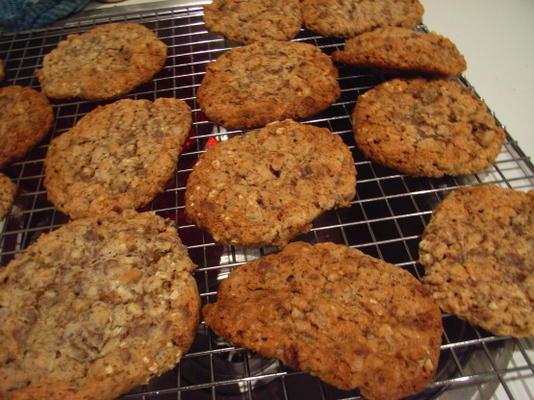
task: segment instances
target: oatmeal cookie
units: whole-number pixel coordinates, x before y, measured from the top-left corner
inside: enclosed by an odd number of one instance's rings
[[[350,38],[367,31],[386,26],[399,26],[411,28],[421,23],[424,9],[419,0],[301,0],[302,17],[305,27],[324,36],[333,36],[345,38]]]
[[[353,127],[357,145],[365,156],[381,164],[413,176],[437,177],[475,173],[490,166],[498,155],[505,137],[503,129],[498,126],[495,119],[489,112],[485,104],[470,90],[453,81],[417,79],[396,79],[382,83],[358,97],[352,116]]]
[[[21,158],[43,138],[50,129],[52,125],[54,117],[52,107],[46,97],[41,93],[29,87],[13,86],[7,86],[0,89],[0,168],[12,161]]]
[[[85,116],[70,130],[52,140],[45,159],[45,176],[44,183],[50,201],[61,211],[73,218],[78,218],[106,212],[111,210],[118,211],[142,207],[151,201],[156,195],[164,190],[164,186],[174,173],[178,157],[191,126],[191,110],[185,102],[171,98],[160,98],[155,101],[123,99],[108,105],[99,107]]]
[[[15,184],[4,174],[0,173],[0,221],[8,214],[11,208],[16,194],[17,188]]]
[[[50,233],[44,234],[0,272],[0,398],[8,400],[50,399],[109,400],[173,368],[192,343],[199,320],[200,299],[195,281],[191,274],[195,267],[188,256],[186,247],[181,243],[173,224],[154,214],[129,211],[121,215],[111,214],[74,221]]]
[[[228,39],[241,43],[248,44],[256,41],[267,40],[289,40],[293,38],[299,33],[302,22],[299,0],[215,0],[211,3],[204,6],[204,21],[208,30],[224,36]]]
[[[68,35],[66,40],[61,41],[56,48],[44,57],[43,67],[35,72],[43,91],[48,97],[60,99],[78,97],[90,100],[104,100],[118,97],[129,92],[141,84],[149,81],[164,65],[167,53],[167,46],[157,38],[156,34],[142,25],[129,23],[111,23],[98,26],[84,33]]]
[[[263,41],[230,50],[208,65],[206,73],[198,91],[197,96],[201,109],[211,121],[230,129],[242,129],[263,126],[270,122],[288,118],[299,119],[312,115],[329,107],[340,96],[340,88],[337,80],[338,72],[330,58],[315,46],[305,43],[274,41]]]
[[[303,370],[344,391],[358,387],[366,399],[398,399],[421,391],[432,379],[438,366],[442,329],[441,313],[426,288],[407,271],[344,245],[325,243],[314,245],[301,242],[290,243],[281,253],[263,257],[239,267],[222,282],[217,292],[217,302],[204,306],[203,313],[207,324],[219,335],[227,337],[235,344],[244,346],[265,356],[279,359],[292,368]]]
[[[443,76],[455,76],[466,70],[466,63],[463,56],[449,39],[435,33],[423,33],[400,27],[386,27],[377,29],[371,32],[367,32],[345,41],[344,50],[334,51],[331,56],[334,61],[351,64],[355,64],[364,67],[375,67],[389,70],[394,69],[399,70],[414,71]]]
[[[273,245],[281,248],[292,238],[310,229],[312,220],[328,209],[348,206],[355,195],[356,171],[351,153],[340,137],[326,129],[285,120],[281,122],[274,122],[263,128],[230,139],[209,148],[196,164],[188,180],[186,190],[186,212],[195,224],[208,230],[218,242],[252,248]]]
[[[444,311],[452,313],[497,335],[510,335],[518,337],[534,337],[534,190],[526,193],[491,185],[457,189],[448,195],[434,212],[420,243],[420,261],[427,272],[422,282],[431,290],[434,299]]]

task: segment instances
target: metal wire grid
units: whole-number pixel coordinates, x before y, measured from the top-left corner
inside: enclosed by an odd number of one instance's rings
[[[236,266],[274,251],[270,248],[250,250],[216,244],[210,236],[193,225],[184,214],[185,183],[193,165],[209,145],[241,133],[220,128],[207,121],[197,105],[195,93],[202,79],[207,63],[235,45],[207,32],[202,21],[202,8],[177,6],[158,10],[149,10],[110,16],[95,16],[43,30],[0,36],[0,57],[6,60],[7,84],[39,87],[33,73],[42,63],[42,57],[54,48],[67,34],[82,32],[97,24],[115,21],[139,22],[154,30],[169,47],[169,55],[165,67],[152,81],[137,88],[126,97],[152,100],[158,97],[175,97],[186,101],[193,110],[193,129],[180,157],[176,174],[167,184],[165,191],[143,210],[153,210],[161,216],[175,220],[181,237],[198,268],[196,278],[203,303],[214,301],[218,283]],[[342,137],[352,151],[358,173],[358,196],[348,208],[326,212],[314,222],[312,231],[297,238],[313,243],[331,241],[348,245],[401,267],[421,278],[422,270],[417,261],[420,236],[434,208],[448,192],[457,187],[490,183],[521,190],[534,188],[534,167],[509,135],[494,166],[476,175],[438,179],[412,178],[371,162],[363,157],[354,144],[349,116],[357,96],[388,77],[347,66],[340,66],[341,98],[327,110],[304,121],[328,129]],[[264,359],[249,351],[232,345],[217,337],[202,322],[192,348],[175,369],[122,397],[128,399],[361,399],[357,391],[342,392],[303,372],[293,371],[277,361]],[[534,375],[532,340],[497,337],[448,315],[443,315],[445,330],[438,373],[434,382],[422,393],[412,398],[422,399],[439,397],[449,399],[488,398],[497,387],[508,399],[523,398],[509,382],[530,382]],[[57,228],[68,220],[47,201],[43,184],[43,162],[50,138],[70,129],[77,120],[101,103],[73,100],[54,101],[55,121],[52,133],[23,160],[12,164],[4,170],[19,186],[16,204],[0,231],[0,264],[4,265],[43,233]],[[342,42],[303,30],[296,40],[312,43],[327,53],[342,47]]]

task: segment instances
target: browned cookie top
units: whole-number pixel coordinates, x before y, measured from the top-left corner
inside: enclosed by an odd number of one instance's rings
[[[470,90],[453,81],[417,79],[396,79],[382,83],[358,97],[352,116],[356,142],[361,151],[368,157],[379,163],[413,176],[440,177],[444,175],[457,175],[475,173],[490,166],[498,155],[505,137],[504,131],[498,126],[495,119],[489,112],[485,104]]]
[[[301,0],[301,7],[304,24],[307,28],[319,33],[324,36],[332,36],[349,38],[378,27],[389,26],[400,26],[411,28],[421,23],[424,8],[418,0]]]
[[[293,237],[310,229],[312,221],[324,211],[335,207],[348,206],[355,195],[356,172],[351,153],[339,136],[332,134],[329,130],[288,120],[281,122],[274,122],[261,129],[238,136],[209,148],[196,164],[187,182],[186,195],[186,212],[197,225],[208,230],[218,242],[252,248],[270,245],[282,247]]]
[[[289,40],[293,38],[299,33],[302,22],[299,0],[215,0],[211,3],[204,6],[204,21],[208,30],[222,35],[229,39],[245,44],[263,40]]]
[[[306,371],[343,390],[359,387],[366,399],[398,399],[423,390],[433,377],[437,367],[441,341],[442,325],[440,312],[426,288],[407,271],[346,246],[329,243],[313,245],[301,242],[290,243],[281,253],[263,257],[239,267],[220,285],[217,294],[217,302],[204,307],[203,312],[206,322],[217,334],[227,337],[236,344],[244,346],[265,356],[279,359],[291,367]]]
[[[367,32],[350,39],[346,40],[344,50],[334,51],[330,57],[335,61],[369,67],[415,71],[431,74],[450,76],[458,75],[466,69],[466,63],[463,56],[449,39],[435,33],[423,33],[400,27],[386,27],[377,29],[371,32]]]
[[[92,100],[101,100],[115,98],[127,93],[137,86],[150,80],[163,67],[167,52],[167,46],[157,38],[156,34],[142,25],[129,23],[111,23],[98,26],[84,33],[69,35],[66,40],[61,41],[56,48],[44,57],[43,68],[35,71],[43,91],[50,98],[66,98],[79,97]]]
[[[12,206],[15,196],[17,189],[16,185],[4,174],[0,173],[0,221],[8,214]]]
[[[456,189],[438,206],[424,232],[420,247],[420,262],[424,265],[426,272],[423,282],[432,291],[433,297],[443,310],[452,313],[497,335],[510,335],[520,337],[534,337],[534,190],[528,193],[491,186]]]
[[[315,46],[305,43],[274,41],[263,41],[230,50],[208,65],[207,70],[197,94],[199,103],[202,110],[210,120],[227,128],[238,129],[263,126],[270,122],[288,118],[299,119],[312,115],[329,107],[340,96],[340,88],[337,80],[338,72],[330,58]]]
[[[177,159],[191,127],[191,110],[184,101],[170,98],[160,98],[155,101],[123,99],[105,106],[98,107],[85,116],[69,131],[55,138],[50,145],[45,160],[45,178],[44,182],[49,198],[58,209],[73,218],[78,218],[106,212],[112,210],[134,209],[145,205],[164,189],[165,184],[175,171]]]
[[[110,400],[174,367],[192,343],[199,319],[200,301],[195,281],[191,274],[194,267],[172,224],[151,213],[138,214],[132,211],[122,215],[110,214],[75,221],[41,237],[0,271],[0,398],[8,400],[49,399]]]
[[[29,87],[13,86],[7,86],[0,89],[0,167],[1,167],[14,160],[22,157],[36,144],[42,139],[52,126],[54,117],[52,107],[46,97],[41,93]]]

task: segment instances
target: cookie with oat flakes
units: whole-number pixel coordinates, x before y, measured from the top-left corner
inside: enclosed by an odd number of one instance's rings
[[[95,109],[80,119],[72,129],[53,139],[49,147],[45,160],[45,176],[44,183],[50,201],[61,211],[73,218],[78,218],[107,212],[139,208],[150,202],[156,195],[164,190],[165,183],[170,179],[176,168],[177,160],[192,123],[191,110],[185,102],[172,98],[159,98],[155,101],[123,99]]]
[[[534,337],[534,190],[527,193],[492,185],[458,189],[450,193],[436,208],[420,242],[420,262],[427,270],[422,282],[432,293],[434,299],[444,311],[452,313],[497,335],[510,335],[518,337]]]
[[[188,179],[186,190],[186,212],[195,224],[209,231],[218,242],[251,248],[270,246],[282,247],[292,238],[311,229],[311,222],[323,212],[333,208],[348,206],[355,195],[356,171],[351,152],[339,136],[333,134],[327,129],[286,120],[281,122],[274,122],[263,128],[235,137],[211,147],[199,159]]]
[[[220,34],[231,40],[245,44],[263,40],[291,40],[299,33],[302,22],[299,0],[214,0],[213,2],[204,6],[204,21],[208,30],[215,33]]]
[[[357,36],[345,41],[344,50],[336,50],[330,55],[334,61],[351,64],[355,64],[362,67],[371,67],[392,70],[415,71],[433,75],[446,76],[453,76],[458,75],[466,69],[466,63],[463,56],[452,42],[447,38],[432,32],[424,33],[401,27],[383,27]]]
[[[167,54],[167,45],[159,40],[156,34],[143,25],[130,23],[110,23],[97,26],[86,32],[67,36],[67,39],[60,42],[57,47],[44,57],[42,68],[35,72],[43,91],[48,97],[58,99],[79,97],[90,100],[103,100],[115,98],[127,93],[141,84],[150,81],[155,74],[161,70],[165,62]]]
[[[394,79],[378,85],[357,98],[357,102],[352,114],[352,120],[356,143],[365,156],[383,165],[413,176],[440,177],[447,175],[458,175],[476,173],[490,166],[499,154],[505,135],[483,102],[469,89],[452,80],[429,80],[421,78],[413,79]]]
[[[407,271],[349,247],[332,243],[311,244],[300,242],[289,243],[280,253],[266,256],[238,267],[219,285],[216,303],[204,305],[203,312],[207,325],[219,335],[229,338],[234,344],[246,347],[267,357],[277,358],[292,368],[303,370],[342,390],[358,388],[366,399],[399,399],[423,390],[432,379],[438,366],[442,331],[441,313],[425,287]]]
[[[111,400],[154,377],[174,368],[193,341],[199,320],[200,300],[195,280],[191,275],[196,266],[189,259],[186,247],[181,242],[173,223],[153,214],[130,211],[120,215],[113,213],[74,221],[52,232],[44,234],[0,271],[0,398],[8,400],[48,399]]]
[[[4,174],[0,173],[0,221],[8,214],[13,204],[17,189],[16,185]]]
[[[51,128],[54,118],[53,109],[47,98],[41,93],[29,87],[15,86],[7,86],[0,89],[0,168],[15,160],[19,159],[25,156],[37,143],[41,141]]]
[[[367,31],[386,26],[400,26],[408,28],[412,28],[421,23],[424,9],[419,0],[301,0],[302,17],[305,27],[324,36],[332,36],[346,38],[350,38]]]
[[[197,96],[201,109],[211,121],[230,129],[242,129],[263,126],[270,122],[287,119],[301,119],[317,113],[329,107],[340,96],[340,88],[337,80],[338,72],[330,58],[315,46],[305,43],[276,41],[268,40],[229,50],[207,66],[206,73],[197,92]]]

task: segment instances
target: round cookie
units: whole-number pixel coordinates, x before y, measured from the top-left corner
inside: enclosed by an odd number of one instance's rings
[[[302,16],[305,27],[324,36],[330,36],[350,38],[367,31],[386,26],[400,26],[408,28],[412,28],[421,23],[424,9],[419,0],[301,0],[301,6]]]
[[[210,120],[229,129],[242,129],[263,126],[270,122],[288,118],[299,119],[312,115],[329,107],[340,96],[340,88],[337,80],[338,72],[330,58],[317,47],[307,43],[272,41],[263,41],[230,50],[209,64],[197,94],[201,109]]]
[[[13,204],[17,189],[16,185],[4,174],[0,173],[0,221],[8,214]]]
[[[329,243],[312,244],[294,241],[277,254],[262,257],[237,268],[219,286],[216,303],[204,305],[203,312],[206,322],[217,334],[228,338],[234,343],[248,348],[265,356],[279,359],[292,368],[303,370],[342,390],[358,388],[366,399],[398,399],[421,391],[432,379],[438,366],[442,329],[440,309],[433,301],[427,289],[407,271],[344,245]]]
[[[290,239],[309,230],[312,221],[324,211],[334,208],[348,206],[355,195],[356,171],[351,153],[339,136],[332,134],[329,130],[287,120],[272,123],[263,128],[232,138],[209,148],[195,165],[188,179],[186,190],[186,212],[195,224],[209,231],[217,242],[251,248],[270,246],[283,247]]]
[[[490,166],[498,155],[505,137],[504,131],[497,124],[495,119],[489,112],[485,104],[470,90],[453,81],[417,79],[395,79],[380,84],[358,97],[357,102],[352,114],[352,120],[357,146],[365,156],[383,165],[413,176],[440,177],[447,175],[458,175],[475,173]]]
[[[444,311],[452,313],[497,335],[510,335],[518,337],[534,337],[534,190],[526,193],[492,185],[484,186],[458,189],[449,194],[435,210],[420,243],[420,262],[425,268],[426,274],[422,281],[431,291],[434,299]]]
[[[0,397],[7,400],[42,399],[110,400],[173,368],[192,343],[199,321],[200,300],[195,281],[191,274],[195,267],[188,256],[186,247],[182,244],[172,223],[150,213],[138,214],[132,211],[122,215],[110,214],[75,221],[42,236],[0,272]]]
[[[22,157],[42,139],[50,129],[52,125],[54,117],[52,107],[46,97],[41,93],[29,87],[13,86],[7,86],[0,89],[0,168],[12,161]]]
[[[353,38],[346,40],[344,50],[334,51],[331,56],[334,61],[358,65],[364,67],[376,67],[390,70],[391,69],[413,71],[445,76],[455,76],[466,70],[466,63],[463,56],[449,39],[435,33],[423,33],[400,27],[385,27],[361,34]]]
[[[44,184],[50,201],[61,211],[73,218],[78,218],[107,212],[139,208],[150,202],[156,195],[164,190],[165,183],[170,179],[176,168],[176,163],[184,142],[188,135],[192,122],[190,109],[185,102],[171,98],[160,98],[154,101],[124,99],[95,109],[78,121],[72,129],[53,139],[46,155]]]
[[[299,33],[302,22],[299,0],[214,0],[213,2],[204,6],[204,22],[209,31],[220,34],[233,41],[246,44],[263,40],[289,40],[293,38]]]
[[[66,40],[61,41],[56,48],[44,57],[43,66],[35,72],[43,91],[48,97],[60,99],[78,97],[90,100],[104,100],[118,97],[129,92],[139,85],[152,79],[153,75],[160,71],[164,65],[167,53],[167,46],[157,38],[156,34],[142,25],[129,23],[111,23],[98,26],[84,33],[68,35]]]

